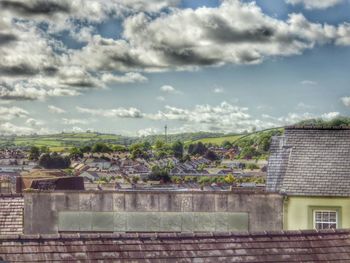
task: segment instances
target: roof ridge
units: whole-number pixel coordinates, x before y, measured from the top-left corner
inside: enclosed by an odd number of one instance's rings
[[[350,130],[350,125],[331,126],[326,126],[310,125],[289,125],[291,126],[286,126],[285,129],[297,129],[314,130]]]
[[[308,236],[331,235],[336,235],[343,234],[350,235],[350,229],[330,229],[328,230],[292,230],[270,231],[256,231],[250,232],[246,231],[238,232],[148,232],[124,232],[106,233],[102,232],[92,233],[70,233],[31,235],[33,234],[22,234],[0,235],[0,241],[7,240],[42,240],[49,239],[47,240],[66,239],[105,239],[116,239],[114,238],[123,239],[170,239],[203,238],[217,238],[224,237],[222,238],[239,237],[257,237],[290,236]]]

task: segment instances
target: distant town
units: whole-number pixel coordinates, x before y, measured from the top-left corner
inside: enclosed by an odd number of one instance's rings
[[[47,146],[10,146],[3,147],[0,153],[0,163],[1,193],[14,191],[17,177],[32,178],[33,182],[40,180],[40,191],[45,186],[44,181],[51,181],[53,175],[80,177],[84,180],[85,189],[115,190],[122,189],[153,189],[157,188],[182,189],[227,189],[233,185],[243,187],[264,187],[266,178],[267,162],[267,156],[271,136],[282,133],[277,129],[269,131],[243,135],[234,137],[234,142],[223,139],[221,143],[205,143],[201,141],[190,143],[184,143],[178,140],[172,143],[166,143],[167,137],[161,136],[152,144],[147,141],[132,144],[128,146],[99,142],[79,147],[68,147],[56,152],[55,147],[51,148]]]

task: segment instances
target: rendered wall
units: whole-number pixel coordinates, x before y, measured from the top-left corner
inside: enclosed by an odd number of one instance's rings
[[[56,233],[62,231],[130,231],[173,231],[222,231],[245,230],[253,231],[272,230],[282,230],[282,196],[274,194],[247,192],[214,192],[210,191],[186,192],[169,192],[163,191],[141,192],[120,192],[106,191],[102,192],[76,191],[69,192],[35,193],[25,193],[24,234],[35,234]],[[150,230],[145,222],[155,221]],[[85,219],[83,224],[74,222]],[[172,219],[174,227],[170,227]],[[108,229],[104,229],[105,225],[109,225]],[[159,228],[153,228],[158,224]],[[117,226],[118,221],[121,225]]]
[[[338,228],[350,228],[350,198],[324,197],[288,197],[284,203],[284,230],[295,230],[312,229],[313,227],[311,223],[312,219],[310,213],[310,208],[315,207],[322,209],[322,207],[326,209],[331,208],[339,209],[340,213],[340,220]]]

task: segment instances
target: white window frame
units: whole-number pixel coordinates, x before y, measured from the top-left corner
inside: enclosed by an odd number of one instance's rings
[[[336,227],[335,227],[337,230],[339,223],[338,225],[339,220],[338,219],[339,215],[337,210],[326,209],[322,210],[324,209],[315,209],[317,210],[313,210],[313,225],[314,229],[317,229],[316,226],[317,223],[325,224],[329,223],[327,224],[333,224],[335,223]],[[335,222],[327,221],[329,222],[326,221],[316,222],[316,213],[319,212],[323,212],[321,213],[327,212],[331,213],[329,212],[335,213],[336,217],[335,216],[336,220]]]

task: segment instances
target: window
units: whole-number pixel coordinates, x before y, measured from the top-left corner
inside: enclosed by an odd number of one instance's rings
[[[317,229],[334,229],[338,227],[338,215],[337,211],[333,210],[314,210],[314,228]]]

